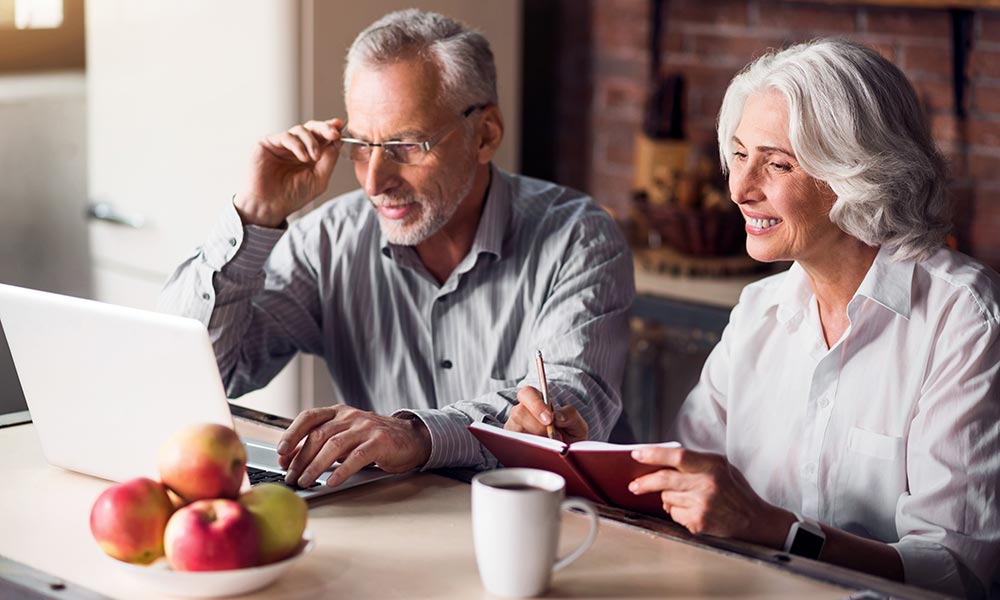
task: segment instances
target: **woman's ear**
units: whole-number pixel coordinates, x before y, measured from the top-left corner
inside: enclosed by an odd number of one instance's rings
[[[495,156],[503,137],[504,127],[503,118],[498,106],[490,105],[483,109],[483,115],[478,126],[478,154],[477,159],[480,164],[488,164]]]

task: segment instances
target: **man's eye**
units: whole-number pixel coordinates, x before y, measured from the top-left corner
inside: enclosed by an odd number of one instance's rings
[[[394,150],[403,155],[414,155],[420,153],[422,149],[421,145],[417,143],[399,143],[392,146]]]
[[[366,144],[354,142],[343,142],[343,150],[347,152],[351,158],[367,156],[370,152],[370,147]]]
[[[740,160],[745,160],[747,157],[746,153],[736,150],[738,151],[733,151],[733,156]]]
[[[792,168],[790,164],[777,162],[771,162],[771,166],[777,170],[783,172],[789,172]]]

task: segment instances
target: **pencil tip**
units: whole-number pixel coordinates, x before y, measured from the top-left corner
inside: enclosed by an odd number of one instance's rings
[[[542,351],[539,349],[537,349],[536,352],[536,357],[542,358]]]

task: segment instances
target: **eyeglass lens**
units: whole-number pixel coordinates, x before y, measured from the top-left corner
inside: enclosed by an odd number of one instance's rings
[[[384,153],[385,157],[400,164],[413,164],[420,161],[424,157],[425,153],[421,144],[415,143],[394,142],[375,145],[353,142],[343,142],[342,151],[352,162],[366,162],[370,159],[374,148],[381,148]]]
[[[408,165],[416,164],[424,159],[430,149],[455,128],[456,123],[443,129],[423,143],[397,141],[378,144],[344,141],[341,150],[352,162],[366,162],[370,160],[373,147],[380,147],[387,158],[399,164]],[[465,119],[474,112],[483,108],[488,105],[474,105],[462,112],[461,119]]]

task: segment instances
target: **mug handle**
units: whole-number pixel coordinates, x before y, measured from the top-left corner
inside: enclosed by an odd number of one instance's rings
[[[598,517],[596,511],[589,501],[578,498],[570,498],[561,502],[560,511],[576,508],[586,513],[590,519],[590,530],[585,540],[575,549],[567,555],[558,559],[553,567],[553,571],[558,571],[567,566],[578,558],[587,550],[591,547],[597,536],[598,524]]]

